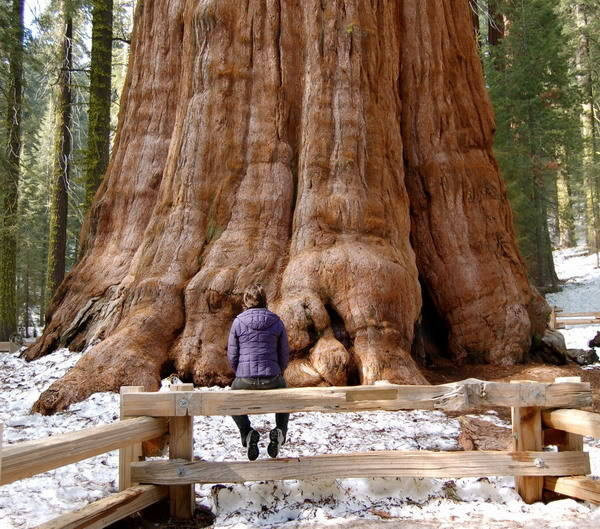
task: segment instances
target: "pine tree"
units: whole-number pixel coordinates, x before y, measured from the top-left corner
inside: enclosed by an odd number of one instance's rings
[[[588,233],[588,245],[596,249],[597,266],[600,266],[600,177],[598,173],[600,168],[600,128],[597,122],[599,117],[597,95],[600,76],[597,71],[597,62],[600,58],[600,46],[597,40],[598,33],[594,33],[594,29],[599,30],[600,8],[596,3],[581,1],[572,5],[576,27],[577,43],[576,63],[578,78],[582,93],[582,108],[581,119],[582,131],[585,141],[584,155],[585,159],[585,171],[588,191],[590,218]]]
[[[497,126],[495,149],[504,176],[508,183],[520,245],[534,282],[540,287],[556,287],[558,282],[552,258],[552,243],[549,230],[549,217],[553,207],[552,197],[556,195],[555,181],[567,158],[573,159],[571,136],[579,134],[577,128],[572,126],[576,99],[576,87],[573,79],[569,76],[568,59],[569,50],[568,39],[563,32],[562,23],[551,0],[532,0],[528,2],[509,0],[496,0],[492,20],[498,20],[500,11],[507,22],[507,30],[499,43],[496,38],[486,54],[487,76],[496,112]]]
[[[7,23],[8,32],[3,36],[8,44],[8,79],[6,95],[6,128],[5,151],[0,169],[0,191],[2,199],[0,203],[2,210],[0,214],[0,340],[6,340],[17,331],[16,278],[18,189],[20,165],[23,62],[23,51],[24,29],[23,24],[24,0],[13,0]]]

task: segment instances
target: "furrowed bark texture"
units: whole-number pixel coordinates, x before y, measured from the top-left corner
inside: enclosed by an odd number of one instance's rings
[[[197,384],[228,384],[233,377],[225,356],[226,337],[233,317],[240,311],[243,288],[258,281],[266,285],[271,307],[284,319],[294,354],[285,375],[290,385],[368,384],[380,379],[408,383],[425,383],[410,353],[422,308],[421,282],[448,330],[452,355],[504,363],[519,361],[529,347],[533,332],[541,332],[545,305],[530,286],[515,245],[506,193],[491,153],[492,119],[477,55],[467,0],[438,2],[338,0],[250,0],[244,3],[208,1],[159,0],[139,5],[129,73],[112,160],[84,230],[86,254],[56,295],[44,335],[25,355],[32,360],[63,344],[75,349],[92,346],[72,371],[42,395],[34,409],[49,414],[94,392],[137,383],[156,390],[161,376],[173,371]]]
[[[63,0],[62,7],[62,15],[64,27],[60,52],[61,67],[58,74],[57,93],[55,107],[55,122],[54,159],[53,164],[48,225],[48,250],[46,270],[46,294],[49,301],[65,278],[65,269],[67,233],[68,191],[71,170],[72,138],[71,126],[72,120],[72,89],[71,85],[73,20],[71,6],[69,0]]]
[[[112,54],[113,20],[113,0],[92,0],[92,28],[90,74],[90,91],[88,113],[88,145],[86,154],[85,195],[85,210],[88,210],[107,168],[110,150],[110,129]]]

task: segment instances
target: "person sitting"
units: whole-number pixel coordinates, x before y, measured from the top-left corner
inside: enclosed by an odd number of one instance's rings
[[[287,334],[282,320],[274,313],[267,309],[267,299],[263,286],[253,285],[245,290],[243,297],[244,312],[236,317],[230,329],[227,353],[228,359],[236,377],[231,385],[231,389],[262,390],[285,388],[286,384],[283,374],[289,359],[289,348]],[[259,456],[258,442],[260,438],[259,433],[253,429],[247,415],[232,416],[239,430],[243,446],[247,448],[248,460],[254,460]],[[276,413],[276,427],[270,431],[267,451],[270,457],[276,458],[281,445],[286,443],[289,413]]]

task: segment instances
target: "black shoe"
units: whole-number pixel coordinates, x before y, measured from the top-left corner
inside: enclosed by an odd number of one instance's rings
[[[271,458],[276,458],[279,451],[279,447],[285,443],[285,435],[280,428],[275,428],[269,433],[270,442],[267,448],[267,452]]]
[[[252,429],[247,435],[245,441],[245,445],[247,449],[247,455],[249,460],[252,461],[256,460],[259,454],[258,442],[260,438],[259,434],[256,430]]]

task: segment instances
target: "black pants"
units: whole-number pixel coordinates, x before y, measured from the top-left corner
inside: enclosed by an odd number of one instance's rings
[[[235,378],[230,388],[237,390],[241,389],[248,390],[261,390],[278,389],[287,387],[284,379],[282,375],[272,377]],[[252,428],[248,415],[232,416],[238,428],[243,440]],[[275,413],[276,423],[276,427],[281,429],[286,434],[290,413]]]

